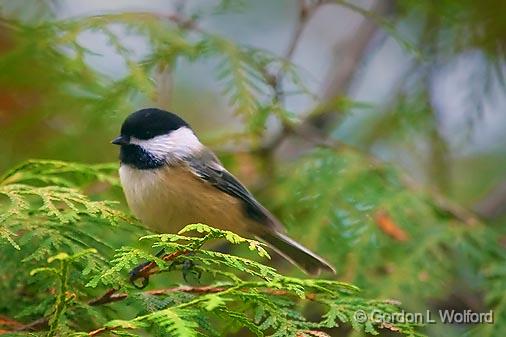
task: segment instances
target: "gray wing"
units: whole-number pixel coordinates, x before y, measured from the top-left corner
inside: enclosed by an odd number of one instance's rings
[[[261,224],[280,231],[284,231],[283,227],[268,210],[264,208],[244,186],[231,174],[224,168],[216,157],[211,151],[206,149],[197,155],[186,161],[194,174],[216,188],[240,200],[243,204],[246,215],[253,220]]]

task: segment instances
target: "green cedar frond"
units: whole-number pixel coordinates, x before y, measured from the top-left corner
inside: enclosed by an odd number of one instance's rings
[[[284,176],[279,189],[281,193],[280,201],[290,213],[282,216],[293,234],[306,239],[305,243],[319,248],[319,253],[331,257],[334,264],[351,272],[355,281],[363,288],[373,288],[382,293],[387,293],[394,297],[403,298],[402,287],[410,288],[410,299],[429,296],[446,289],[440,280],[453,273],[451,261],[447,255],[464,256],[463,252],[471,253],[473,247],[484,247],[486,240],[479,244],[471,244],[472,240],[483,237],[488,229],[478,224],[474,227],[462,223],[456,218],[443,219],[431,195],[419,190],[414,190],[405,185],[398,173],[390,166],[371,163],[355,151],[323,149],[312,153],[293,165],[294,169]],[[405,234],[405,239],[393,237],[382,228],[379,217],[384,213],[388,213],[390,223]],[[405,277],[415,270],[428,280],[423,287],[415,286],[420,281],[415,277]],[[379,267],[390,270],[387,276],[372,271]],[[312,223],[311,227],[297,225],[299,223]],[[346,257],[352,253],[356,259],[351,260]],[[479,253],[472,260],[479,264],[477,257]]]
[[[297,68],[289,61],[266,50],[241,44],[221,36],[193,27],[190,18],[188,25],[170,16],[147,12],[125,12],[68,19],[51,22],[40,22],[34,25],[29,25],[18,22],[9,22],[16,27],[16,34],[23,43],[15,49],[19,53],[24,54],[33,53],[34,44],[41,50],[37,53],[54,62],[64,63],[62,68],[76,70],[70,73],[57,70],[61,73],[63,88],[68,91],[68,87],[75,88],[80,95],[86,92],[86,97],[79,96],[76,104],[86,107],[94,112],[110,109],[121,111],[133,108],[125,102],[124,97],[142,94],[146,98],[153,100],[158,96],[153,79],[156,72],[161,68],[174,66],[181,57],[191,62],[212,60],[218,63],[216,75],[230,104],[246,123],[248,129],[253,137],[258,137],[264,129],[269,116],[285,117],[283,111],[274,101],[277,94],[272,87],[270,72],[283,71],[287,73],[284,81],[293,85],[295,91],[315,97],[297,74]],[[86,32],[92,32],[102,34],[108,42],[123,59],[129,71],[123,78],[117,79],[108,78],[88,65],[85,57],[95,53],[79,43],[79,36]],[[148,55],[139,61],[132,49],[125,46],[120,35],[110,28],[116,24],[142,37],[149,45]],[[0,67],[7,68],[16,63],[17,55],[13,53],[7,57],[0,58]],[[40,37],[33,44],[33,36]]]
[[[122,248],[117,250],[111,262],[112,267],[105,270],[99,275],[95,275],[86,285],[90,287],[96,287],[100,281],[104,285],[122,284],[124,280],[124,276],[119,273],[123,271],[127,272],[131,270],[136,266],[143,261],[155,260],[160,266],[164,265],[163,261],[140,249],[125,247]]]
[[[117,164],[99,164],[91,165],[51,160],[29,160],[19,165],[5,173],[0,179],[0,185],[17,184],[22,184],[35,185],[39,184],[46,185],[53,185],[67,187],[76,187],[99,181],[109,183],[118,187],[119,183],[116,175],[117,169]]]
[[[263,247],[265,247],[265,244],[255,240],[246,239],[230,231],[222,230],[217,229],[203,224],[191,224],[186,226],[178,232],[181,234],[193,231],[200,233],[208,233],[205,237],[204,243],[209,240],[223,238],[229,242],[233,244],[241,244],[245,243],[251,251],[256,251],[259,256],[262,257],[270,258],[267,252]]]
[[[19,250],[21,249],[19,245],[15,242],[13,237],[17,235],[16,234],[8,229],[9,228],[1,227],[0,228],[0,237],[9,242],[15,249]],[[2,222],[0,218],[0,223]]]
[[[196,329],[198,325],[195,321],[195,317],[197,316],[197,312],[192,310],[167,308],[163,310],[154,312],[150,314],[138,317],[133,321],[145,323],[145,322],[155,326],[164,334],[169,334],[170,336],[183,337],[193,337],[198,335]]]
[[[358,287],[338,281],[294,278],[281,275],[272,268],[242,257],[201,248],[203,243],[218,238],[227,238],[230,242],[250,244],[252,240],[246,239],[234,233],[217,229],[201,224],[194,224],[186,227],[177,234],[148,235],[141,239],[157,240],[151,246],[156,247],[164,247],[167,254],[182,251],[191,253],[177,256],[174,260],[165,261],[141,250],[127,247],[120,249],[110,263],[111,267],[93,278],[87,286],[97,287],[100,283],[117,287],[122,284],[121,278],[138,262],[144,260],[154,260],[162,272],[172,270],[171,265],[180,259],[191,260],[204,275],[210,274],[216,283],[209,286],[201,292],[197,289],[194,294],[181,297],[177,294],[178,288],[168,291],[163,298],[143,303],[153,312],[119,324],[110,321],[105,327],[115,326],[115,329],[157,329],[164,333],[196,335],[206,335],[208,321],[216,314],[222,321],[223,328],[234,330],[242,326],[259,336],[267,335],[267,331],[274,330],[273,336],[319,335],[319,329],[335,327],[342,323],[348,323],[358,330],[374,333],[383,326],[372,320],[357,322],[354,315],[358,309],[367,313],[378,312],[395,312],[399,310],[397,306],[391,302],[366,300],[358,297]],[[320,322],[313,322],[304,317],[297,309],[298,302],[309,300],[329,307]],[[415,335],[415,329],[410,324],[394,324],[391,328],[409,335]],[[205,236],[193,237],[182,235],[193,232]],[[187,289],[191,293],[191,286]]]
[[[126,221],[127,217],[117,210],[111,207],[115,203],[103,201],[92,201],[87,197],[76,189],[72,188],[53,186],[38,187],[20,184],[9,184],[0,186],[0,195],[6,196],[10,201],[10,205],[3,207],[3,213],[0,217],[0,225],[4,228],[2,233],[8,233],[10,227],[15,228],[19,227],[21,221],[29,216],[32,220],[32,226],[38,223],[53,222],[63,225],[76,223],[85,218],[97,218],[110,224],[115,225],[120,221]]]
[[[263,91],[259,86],[262,75],[257,68],[251,66],[251,62],[246,61],[251,60],[251,56],[247,54],[247,51],[240,48],[231,41],[216,37],[212,39],[213,47],[220,52],[223,56],[218,66],[218,78],[223,81],[225,93],[230,97],[230,105],[238,107],[238,112],[246,117],[251,117],[255,115],[260,104],[258,97]]]
[[[124,320],[113,320],[108,322],[103,326],[107,330],[111,330],[115,334],[122,336],[131,335],[127,330],[132,330],[143,329],[151,327],[151,329],[156,328],[161,335],[175,336],[180,337],[187,337],[198,336],[196,328],[198,327],[195,311],[180,309],[175,309],[170,308],[161,310],[145,315],[140,316],[130,321]]]
[[[64,226],[70,231],[79,231],[78,226],[70,226],[93,218],[112,225],[128,221],[128,217],[118,210],[112,207],[115,202],[105,201],[93,201],[82,192],[78,190],[98,181],[106,182],[117,186],[117,177],[112,173],[116,170],[114,165],[105,164],[87,166],[83,164],[44,160],[40,161],[32,160],[24,163],[11,170],[3,176],[0,182],[0,195],[8,199],[9,203],[0,203],[0,209],[2,213],[0,217],[0,237],[11,243],[16,249],[20,249],[20,245],[14,241],[15,232],[29,230],[25,235],[30,236],[41,235],[46,236],[53,235],[51,245],[57,248],[62,243],[78,242],[80,237],[89,237],[86,233],[65,238],[56,232],[52,232],[52,228]],[[24,222],[30,217],[30,222]],[[43,247],[38,253],[42,253]]]

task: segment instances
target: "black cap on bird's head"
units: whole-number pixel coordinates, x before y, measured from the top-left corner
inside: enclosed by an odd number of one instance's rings
[[[120,135],[112,141],[113,144],[120,145],[120,163],[132,166],[139,169],[154,169],[162,166],[167,162],[181,157],[200,147],[200,143],[194,134],[188,123],[174,113],[155,108],[148,108],[134,112],[126,118],[122,125]]]
[[[143,140],[150,139],[162,135],[167,134],[182,127],[190,128],[189,124],[175,114],[170,112],[155,108],[145,108],[137,111],[128,116],[122,124],[120,136],[113,140],[112,143],[118,145],[124,145],[129,144],[131,136],[132,137]]]

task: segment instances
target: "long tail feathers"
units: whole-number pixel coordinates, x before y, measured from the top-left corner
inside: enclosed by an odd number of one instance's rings
[[[336,273],[335,269],[325,260],[305,247],[283,234],[278,232],[265,232],[257,235],[258,237],[274,250],[287,260],[301,269],[308,274],[317,275],[322,271],[326,271]]]

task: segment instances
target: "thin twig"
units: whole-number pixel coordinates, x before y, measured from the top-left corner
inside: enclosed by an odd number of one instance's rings
[[[153,99],[159,107],[163,109],[170,110],[172,98],[173,89],[174,85],[172,73],[173,65],[171,61],[170,63],[158,63],[157,70],[155,75],[156,79],[156,95]]]
[[[48,325],[49,319],[46,317],[42,317],[31,322],[17,327],[13,330],[14,332],[27,331],[34,331],[41,330],[47,327]]]
[[[197,287],[189,286],[178,286],[176,287],[153,290],[142,292],[147,295],[161,296],[176,292],[182,292],[203,295],[201,294],[219,293],[229,291],[233,288],[228,287],[202,286]],[[116,294],[111,294],[108,298],[108,302],[103,301],[104,296],[89,302],[90,305],[94,305],[110,303],[120,301],[128,298],[128,293],[118,293]],[[88,336],[97,336],[103,333],[121,328],[120,326],[113,326],[109,327],[103,327],[89,332]],[[289,296],[293,294],[285,290],[279,289],[272,289],[268,288],[263,290],[269,294],[276,296]],[[316,299],[316,293],[308,293],[304,295],[307,300],[312,301]],[[243,291],[247,291],[249,289],[244,287]],[[97,304],[90,304],[95,303]]]
[[[320,109],[316,115],[310,114],[304,122],[312,125],[328,133],[336,123],[338,119],[338,113],[335,102],[340,98],[346,95],[358,69],[374,36],[376,36],[379,27],[377,18],[381,18],[387,12],[390,7],[390,0],[376,0],[372,8],[361,13],[363,17],[362,23],[357,28],[353,35],[340,50],[339,57],[334,60],[335,67],[329,70],[330,75],[322,89],[323,97],[323,105],[324,109]],[[344,6],[345,2],[338,1],[338,5]]]
[[[117,329],[119,327],[104,327],[92,331],[87,334],[90,336],[96,336],[105,332]]]
[[[120,296],[118,295],[120,294],[116,294],[117,290],[113,288],[112,288],[107,291],[101,296],[97,298],[91,300],[87,303],[91,306],[95,306],[110,303],[116,301],[115,298]]]
[[[145,291],[142,293],[146,295],[157,296],[162,296],[167,295],[171,293],[180,292],[197,294],[201,294],[218,293],[225,291],[230,288],[225,287],[205,286],[200,286],[196,287],[192,286],[179,286],[175,287],[160,289]],[[124,300],[128,297],[128,293],[124,292],[122,293],[116,293],[110,294],[106,296],[104,295],[96,299],[89,301],[88,304],[94,306],[117,302]],[[286,296],[292,294],[286,290],[276,289],[265,289],[264,291],[267,293],[278,296]],[[317,294],[312,293],[308,293],[304,296],[309,300],[314,300],[316,295]],[[243,290],[247,291],[249,288],[244,288]]]
[[[134,282],[138,279],[143,278],[149,278],[149,276],[160,272],[160,271],[155,262],[151,262],[144,267],[134,276],[130,278],[130,281]],[[190,254],[190,250],[182,250],[180,251],[176,251],[172,253],[164,255],[161,260],[168,262],[173,260],[179,256],[184,255]]]
[[[305,0],[299,0],[299,14],[294,31],[285,52],[282,56],[287,62],[291,61],[294,53],[300,41],[302,34],[310,20],[321,6],[327,2],[324,0],[319,0],[314,4],[310,6],[307,5]],[[274,92],[273,104],[284,105],[284,99],[285,93],[282,86],[284,74],[282,66],[275,75],[265,75],[269,80],[267,81]],[[267,157],[276,150],[279,146],[291,133],[290,127],[284,123],[279,133],[267,144],[256,150],[255,151]]]
[[[224,291],[227,288],[221,287],[217,287],[205,286],[199,287],[181,286],[169,288],[144,291],[143,293],[147,295],[158,296],[166,295],[170,293],[178,292],[193,293],[203,294],[208,293],[215,293]],[[127,292],[119,293],[115,293],[110,290],[103,295],[95,299],[89,301],[88,304],[92,306],[96,306],[116,302],[121,301],[129,297]]]
[[[24,324],[13,319],[6,316],[0,315],[0,326],[2,326],[18,328],[22,326]]]
[[[134,283],[137,279],[143,279],[143,286],[147,285],[147,280],[148,282],[150,276],[154,274],[159,273],[160,271],[155,262],[150,262],[141,269],[136,273],[130,277],[130,282]],[[89,305],[94,306],[114,302],[122,299],[122,295],[116,293],[117,289],[112,288],[108,290],[101,296],[88,302]],[[162,259],[167,262],[173,260],[179,256],[188,254],[191,251],[187,250],[177,251],[163,256]]]
[[[482,217],[491,220],[496,219],[506,213],[506,181],[503,181],[494,187],[479,201],[473,207],[474,211]]]
[[[334,117],[335,113],[335,104],[336,98],[342,97],[352,81],[355,71],[359,65],[367,46],[377,30],[377,20],[371,19],[370,13],[374,13],[375,18],[380,17],[386,10],[389,6],[389,0],[381,0],[370,10],[365,10],[363,23],[360,25],[342,56],[342,61],[338,63],[339,67],[331,72],[332,76],[327,82],[326,87],[322,89],[323,93],[324,101],[307,114],[306,118],[299,122],[300,127],[310,126],[319,128],[327,132],[331,123],[326,122]],[[317,2],[309,8],[305,5],[305,1],[301,1],[301,6],[299,19],[285,56],[288,60],[292,57],[303,31],[309,20],[320,6],[333,2],[323,0]],[[262,150],[266,153],[273,153],[283,144],[285,140],[294,135],[293,131],[291,126],[284,123],[281,130],[268,144],[263,146]],[[281,71],[268,82],[274,89],[276,102],[282,104],[284,96],[281,88],[283,75]],[[337,2],[338,5],[344,5],[343,3]],[[290,149],[285,152],[292,152]]]
[[[282,57],[287,61],[291,61],[294,53],[299,43],[302,34],[310,20],[316,12],[319,7],[325,3],[325,1],[321,0],[312,5],[307,5],[305,0],[299,0],[299,14],[298,19],[296,22],[295,28],[286,50]],[[282,66],[275,76],[271,76],[269,83],[274,90],[275,94],[274,99],[275,103],[283,104],[284,96],[284,92],[282,87],[283,78],[284,74]]]
[[[154,99],[159,107],[168,110],[170,110],[174,86],[173,70],[175,62],[174,56],[170,56],[167,60],[161,60],[158,64],[155,76],[156,76],[156,96]],[[179,18],[184,17],[184,11],[186,2],[180,0],[175,3],[175,12],[174,17]],[[196,19],[192,19],[190,28],[196,25]],[[188,22],[188,19],[184,20],[178,19],[178,22]],[[187,29],[185,26],[177,25],[183,29]]]
[[[478,224],[480,222],[476,215],[471,211],[450,200],[438,192],[434,190],[424,188],[407,175],[401,172],[400,177],[402,184],[412,191],[428,195],[435,208],[448,214],[461,221],[465,224],[471,226]],[[356,147],[322,135],[321,131],[313,127],[306,125],[301,125],[292,129],[292,133],[309,142],[316,146],[331,149],[337,151],[350,151],[354,153],[358,153],[362,156],[365,156],[370,165],[380,169],[384,168],[385,164],[383,161],[371,154],[365,153]]]

